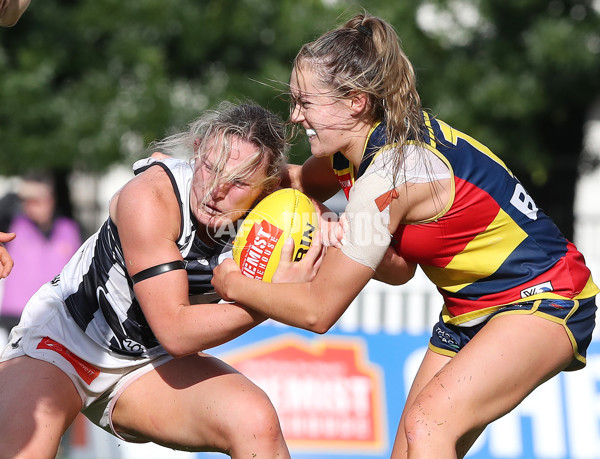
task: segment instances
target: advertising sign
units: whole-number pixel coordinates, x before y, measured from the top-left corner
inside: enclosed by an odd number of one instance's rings
[[[282,427],[294,459],[380,459],[389,458],[405,396],[425,351],[429,335],[348,333],[333,331],[319,335],[267,322],[239,338],[215,350],[214,354],[231,364],[260,386],[268,394],[279,414]],[[589,349],[587,367],[581,371],[561,374],[542,385],[512,412],[490,425],[475,444],[468,456],[474,459],[500,458],[531,459],[600,459],[600,343],[593,341]],[[206,454],[198,454],[201,459],[215,456]]]
[[[267,392],[278,412],[286,440],[290,448],[299,451],[316,452],[331,451],[337,454],[383,453],[387,444],[387,429],[383,423],[386,418],[384,411],[384,383],[381,368],[367,359],[366,344],[361,338],[347,338],[335,337],[319,340],[307,339],[296,333],[288,333],[268,339],[223,358]]]

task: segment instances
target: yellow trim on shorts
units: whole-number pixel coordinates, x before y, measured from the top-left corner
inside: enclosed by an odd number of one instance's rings
[[[584,365],[586,364],[586,358],[579,353],[577,342],[567,323],[571,316],[576,313],[579,308],[580,303],[578,299],[571,300],[574,304],[566,317],[562,319],[538,310],[540,304],[542,300],[548,300],[549,298],[535,300],[534,304],[530,309],[522,310],[509,310],[497,313],[487,320],[490,321],[497,317],[504,315],[533,315],[552,322],[562,325],[567,334],[572,346],[574,359],[580,362]],[[466,314],[452,318],[447,322],[452,325],[456,325],[478,317],[491,314],[505,306],[499,306],[497,307],[487,308],[476,312],[484,311],[484,314],[477,315],[472,313]],[[428,347],[432,352],[451,357],[455,356],[458,351],[452,351],[440,348],[429,343]],[[474,316],[467,320],[457,321],[451,319],[463,318],[466,316]],[[448,313],[444,305],[444,313]],[[445,320],[445,316],[442,318]]]
[[[452,351],[438,347],[433,345],[429,341],[428,347],[431,351],[437,354],[444,355],[450,357],[454,357],[457,353],[457,351]]]
[[[504,315],[517,314],[533,315],[550,321],[562,325],[570,340],[572,345],[574,358],[585,365],[587,360],[578,352],[578,345],[570,329],[567,324],[567,322],[572,315],[579,309],[579,300],[572,300],[574,304],[569,313],[564,319],[561,319],[546,313],[537,310],[542,300],[535,300],[534,306],[528,310],[510,310],[498,313],[489,319],[492,320],[496,317]]]
[[[508,305],[502,304],[504,305],[498,305],[473,311],[456,316],[452,316],[449,312],[446,305],[444,303],[442,310],[441,316],[444,323],[447,324],[459,326],[466,323],[476,319],[484,318],[502,308]]]

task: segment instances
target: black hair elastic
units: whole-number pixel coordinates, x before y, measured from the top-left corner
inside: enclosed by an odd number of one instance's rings
[[[357,29],[357,30],[366,36],[370,38],[372,37],[373,33],[371,29],[361,24],[360,24],[356,27]]]
[[[178,260],[170,262],[157,265],[146,269],[139,272],[131,277],[134,284],[149,278],[174,270],[185,269],[186,263],[182,260]]]

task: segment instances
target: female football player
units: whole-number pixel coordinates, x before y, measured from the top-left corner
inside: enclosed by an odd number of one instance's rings
[[[188,152],[192,161],[144,159],[134,165],[135,176],[111,199],[109,217],[101,229],[86,241],[57,277],[41,288],[29,301],[0,358],[0,458],[55,457],[60,439],[79,411],[101,427],[120,438],[135,442],[151,442],[186,451],[220,451],[237,458],[289,458],[275,410],[265,393],[232,367],[202,351],[237,337],[263,320],[263,316],[234,304],[214,303],[210,282],[213,269],[226,254],[228,233],[222,230],[244,215],[254,202],[276,187],[288,154],[282,121],[268,111],[253,104],[224,104],[191,123],[188,131],[169,137],[156,146],[170,156]]]
[[[397,285],[409,280],[418,264],[441,292],[444,302],[426,353],[408,395],[399,424],[392,458],[462,458],[486,425],[512,410],[536,387],[563,370],[574,370],[585,366],[585,354],[594,326],[596,287],[582,256],[534,201],[504,163],[481,143],[422,110],[412,65],[400,47],[395,30],[384,20],[361,13],[340,27],[303,46],[294,61],[289,87],[293,99],[291,120],[302,127],[309,139],[312,156],[303,166],[289,169],[290,184],[323,200],[341,187],[349,198],[342,223],[324,238],[329,247],[316,277],[308,283],[268,284],[243,276],[232,261],[216,268],[213,284],[223,297],[243,304],[278,321],[320,333],[328,331],[372,277]],[[312,252],[313,259],[320,249],[316,243]]]

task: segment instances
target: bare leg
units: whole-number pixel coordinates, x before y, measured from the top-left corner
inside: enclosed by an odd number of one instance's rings
[[[46,362],[24,356],[0,363],[0,436],[0,458],[55,458],[62,436],[81,408],[81,399],[70,379],[58,367]]]
[[[172,360],[143,376],[126,389],[117,402],[113,414],[113,422],[117,431],[124,432],[173,448],[195,451],[221,451],[235,458],[290,458],[289,453],[282,435],[277,415],[268,397],[248,379],[223,362],[211,356],[200,354]]]
[[[431,380],[434,376],[446,363],[450,361],[450,357],[434,353],[428,349],[412,384],[405,405],[399,424],[393,449],[391,459],[402,459],[407,457],[408,451],[408,446],[405,433],[404,421],[407,408],[412,406],[416,398],[421,391]]]
[[[565,368],[572,358],[572,345],[562,325],[530,315],[503,315],[493,319],[453,358],[424,386],[406,409],[403,419],[409,457],[441,459],[463,457],[476,438],[488,424],[513,409],[535,388]]]

